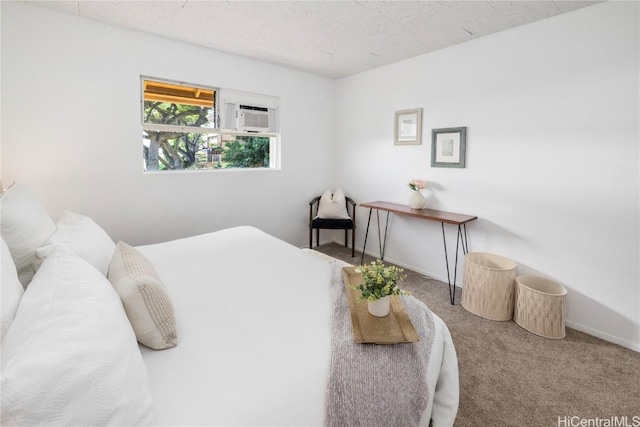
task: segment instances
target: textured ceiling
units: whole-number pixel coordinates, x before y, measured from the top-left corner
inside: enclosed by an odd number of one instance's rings
[[[304,1],[211,1],[191,0],[169,1],[26,1],[26,3],[90,19],[183,41],[335,78],[346,76],[450,46],[514,27],[547,18],[597,3],[600,1]]]

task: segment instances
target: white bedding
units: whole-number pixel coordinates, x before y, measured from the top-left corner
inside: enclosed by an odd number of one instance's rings
[[[330,265],[325,261],[252,227],[239,227],[203,235],[152,245],[137,247],[155,266],[174,303],[179,344],[173,349],[158,351],[139,346],[148,370],[151,390],[154,398],[154,425],[318,426],[324,425],[326,388],[330,357],[331,307],[329,287]],[[458,397],[458,376],[456,355],[448,330],[440,318],[434,315],[436,328],[428,375],[430,401],[420,423],[427,426],[431,417],[435,426],[452,426],[457,411]]]
[[[79,214],[67,213],[55,224],[35,198],[19,184],[2,193],[2,236],[7,238],[2,262],[2,364],[0,371],[2,425],[156,425],[319,426],[325,424],[325,396],[330,365],[332,308],[331,265],[327,260],[294,247],[249,226],[138,248],[156,268],[127,255],[127,284],[144,291],[143,304],[127,311],[128,298],[123,298],[104,275],[104,266],[109,264],[109,278],[121,285],[112,272],[115,245],[97,223]],[[430,350],[427,377],[430,399],[421,419],[422,425],[452,426],[458,403],[457,361],[451,338],[443,322],[435,316],[434,343]],[[155,326],[172,324],[176,312],[178,347],[159,351],[136,345],[137,323],[131,320],[146,311]],[[18,277],[17,262],[35,275],[23,293]],[[173,304],[161,290],[156,269]]]

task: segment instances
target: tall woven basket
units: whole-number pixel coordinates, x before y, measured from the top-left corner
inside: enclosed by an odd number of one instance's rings
[[[547,338],[560,339],[565,337],[566,296],[568,291],[559,284],[545,278],[534,276],[517,276],[516,281],[516,298],[514,316],[514,321],[520,326],[530,332]]]
[[[513,316],[514,302],[514,283],[517,265],[514,261],[498,255],[483,253],[468,253],[465,257],[465,266],[463,283],[462,306],[470,312],[480,317],[492,320],[503,321],[511,320]]]

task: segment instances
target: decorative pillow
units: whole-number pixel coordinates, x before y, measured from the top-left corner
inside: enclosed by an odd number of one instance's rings
[[[317,217],[323,219],[349,219],[349,217],[346,206],[346,199],[344,194],[341,189],[337,189],[333,195],[332,195],[330,190],[326,190],[322,196],[319,202]]]
[[[138,341],[146,346],[157,350],[171,348],[177,346],[177,338],[175,317],[172,303],[155,269],[149,260],[137,250],[124,242],[118,242],[110,265],[108,277],[121,299]]]
[[[1,339],[3,339],[6,332],[12,323],[21,298],[24,292],[24,289],[18,278],[17,271],[10,253],[9,249],[3,239],[1,239],[1,280],[0,286],[1,298],[0,320],[1,326]]]
[[[2,193],[1,202],[1,234],[9,249],[17,270],[19,279],[23,286],[27,286],[31,280],[35,271],[33,266],[36,249],[43,245],[56,229],[55,225],[44,207],[27,187],[17,182]]]
[[[56,246],[62,246],[77,254],[96,268],[105,276],[107,275],[110,261],[115,249],[115,244],[104,230],[90,218],[73,212],[65,211],[57,223],[55,232],[48,240],[45,245],[36,250],[36,258],[34,261],[34,266],[36,271],[44,258],[51,253]]]
[[[2,344],[1,378],[1,425],[25,426],[30,425],[149,425],[152,421],[152,403],[147,372],[132,330],[118,297],[107,279],[77,255],[60,247],[46,258],[22,297],[15,319]]]

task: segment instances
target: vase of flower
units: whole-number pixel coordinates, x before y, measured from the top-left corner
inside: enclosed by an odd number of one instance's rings
[[[425,181],[417,179],[412,179],[408,185],[412,191],[409,197],[409,206],[413,209],[423,209],[426,205],[426,200],[420,191],[426,187]]]
[[[366,300],[368,303],[368,312],[372,315],[378,317],[386,317],[390,312],[390,295],[396,295],[401,296],[406,295],[410,295],[410,293],[398,287],[398,283],[406,278],[406,275],[402,275],[403,269],[395,266],[385,266],[381,260],[375,260],[369,264],[360,266],[355,270],[361,274],[362,279],[362,283],[358,285],[353,286],[353,289],[357,289],[362,292],[356,301],[362,301]]]
[[[419,190],[415,190],[410,194],[409,199],[409,206],[413,209],[423,209],[426,205],[426,200],[425,198]]]

